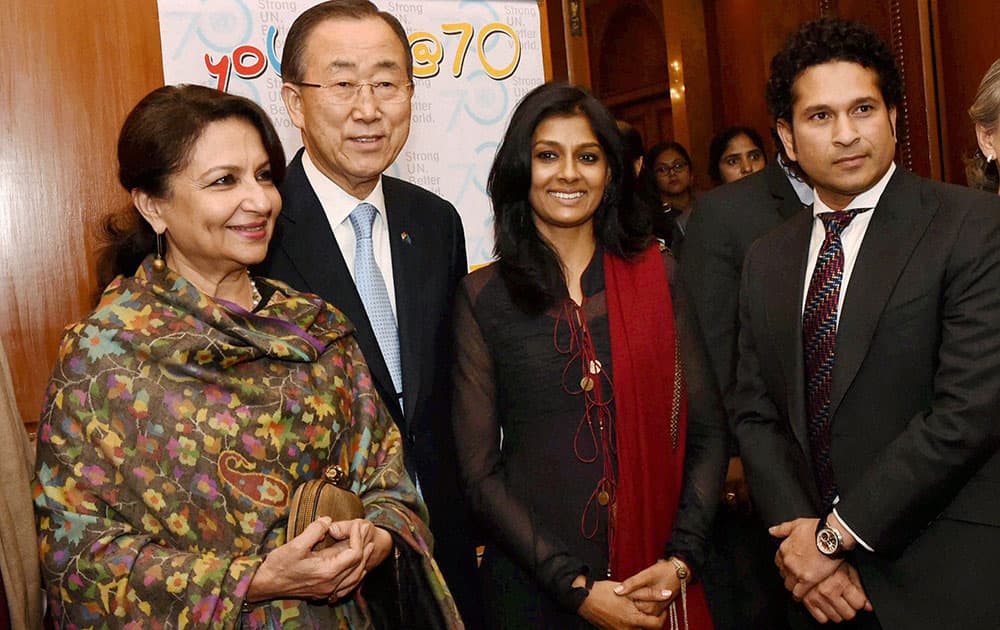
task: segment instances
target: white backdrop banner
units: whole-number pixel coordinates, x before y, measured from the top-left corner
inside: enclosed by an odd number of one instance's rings
[[[408,142],[388,173],[422,186],[453,202],[461,214],[465,226],[470,264],[475,265],[492,259],[492,220],[486,185],[489,169],[512,110],[523,95],[544,81],[540,12],[536,0],[493,1],[475,0],[375,0],[376,5],[396,16],[407,30],[414,57],[415,93],[412,104],[412,124]],[[254,99],[268,112],[279,131],[289,160],[302,145],[298,129],[292,125],[281,99],[280,57],[286,34],[295,17],[319,0],[158,0],[165,84],[192,83],[210,86]]]

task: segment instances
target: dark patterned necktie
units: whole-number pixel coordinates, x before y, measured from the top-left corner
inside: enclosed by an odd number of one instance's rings
[[[837,493],[830,453],[830,436],[831,422],[829,411],[833,367],[835,358],[837,327],[837,308],[840,294],[844,263],[841,233],[857,215],[867,208],[843,211],[821,213],[817,215],[823,223],[826,232],[809,285],[802,319],[806,385],[806,401],[808,417],[808,435],[816,478],[825,506],[831,506]]]

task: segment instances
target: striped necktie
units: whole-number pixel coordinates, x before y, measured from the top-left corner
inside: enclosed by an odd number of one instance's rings
[[[816,479],[825,506],[831,506],[837,494],[830,453],[831,420],[829,410],[833,367],[835,359],[838,316],[837,311],[843,274],[844,260],[841,236],[843,231],[858,214],[869,209],[856,209],[844,211],[821,213],[817,215],[824,224],[825,235],[809,285],[802,322],[806,385],[806,403],[808,418],[808,435]]]

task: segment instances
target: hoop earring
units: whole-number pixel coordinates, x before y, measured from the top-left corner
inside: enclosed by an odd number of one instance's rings
[[[156,255],[152,263],[152,268],[157,272],[163,272],[166,268],[166,264],[162,256],[162,236],[160,233],[156,233]]]

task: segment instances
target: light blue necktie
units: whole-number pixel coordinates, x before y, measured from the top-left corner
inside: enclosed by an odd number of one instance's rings
[[[356,238],[355,263],[355,283],[363,303],[380,349],[389,371],[397,394],[403,393],[403,383],[397,326],[390,300],[383,276],[376,262],[373,250],[372,227],[378,210],[370,203],[360,203],[349,216]],[[397,402],[402,406],[402,395]]]

